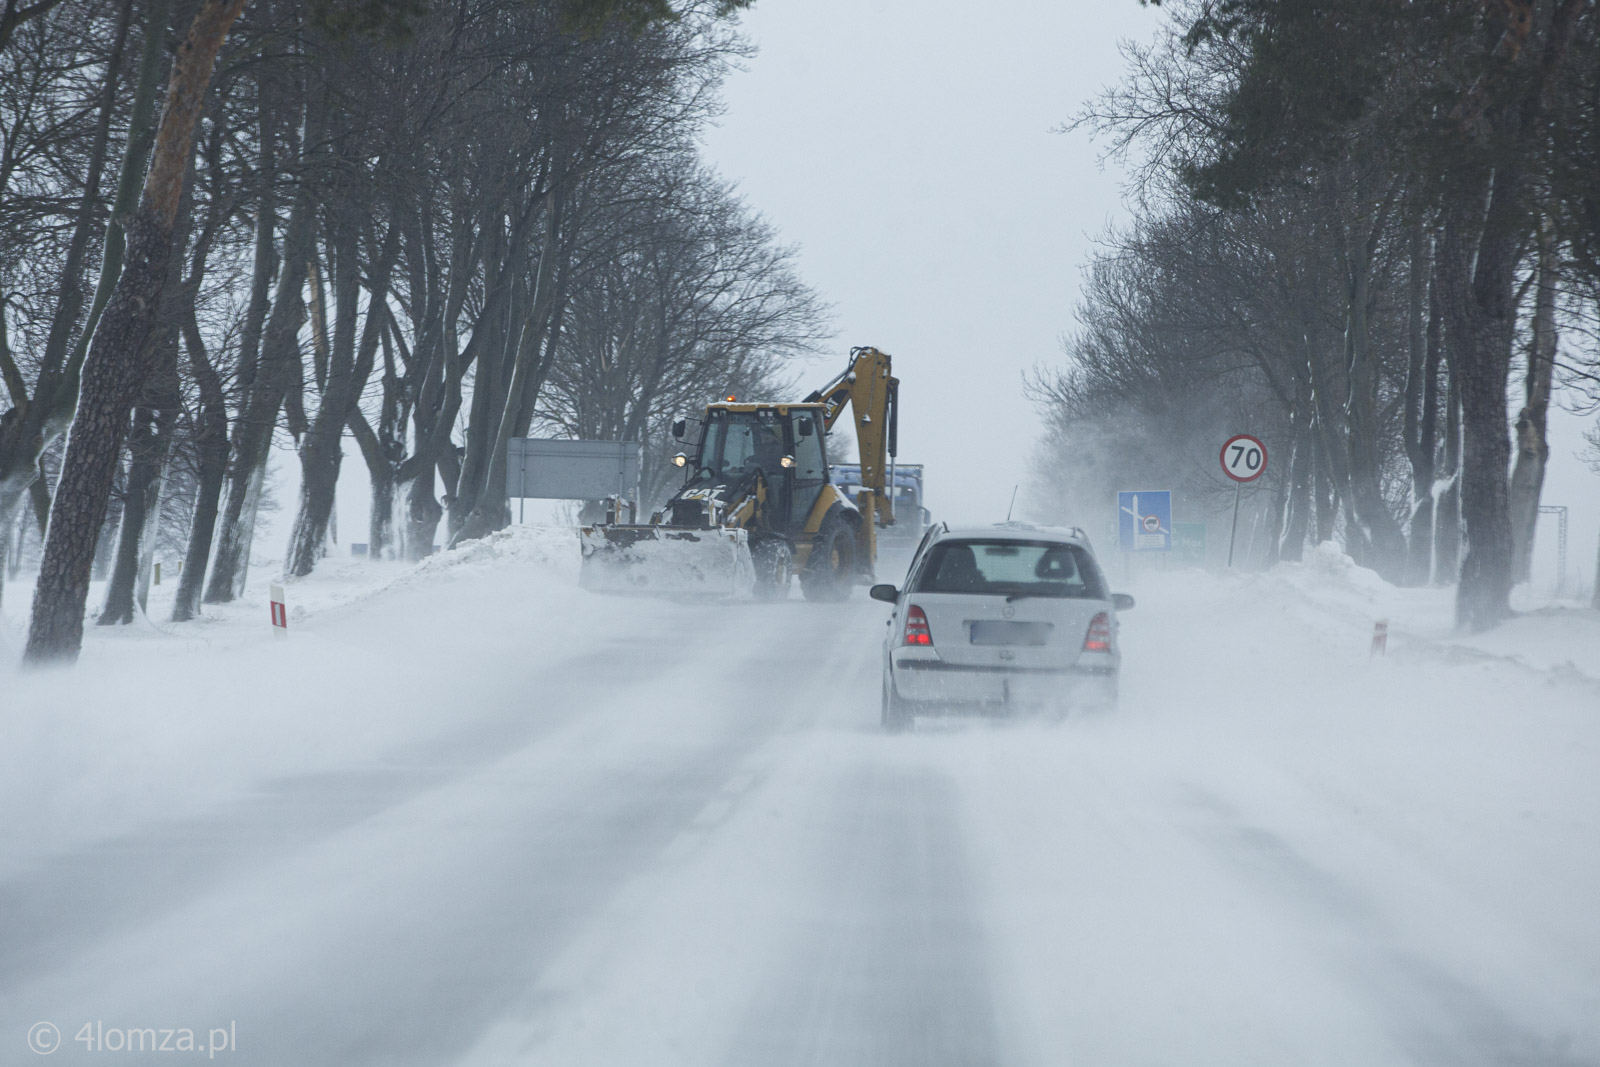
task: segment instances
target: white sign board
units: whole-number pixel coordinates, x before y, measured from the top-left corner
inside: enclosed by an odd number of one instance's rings
[[[637,442],[512,438],[508,442],[507,469],[507,495],[511,498],[531,498],[595,500],[615,495],[630,499],[636,497],[640,466],[640,446]]]

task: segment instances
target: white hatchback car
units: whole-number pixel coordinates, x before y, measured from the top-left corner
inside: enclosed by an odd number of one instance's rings
[[[967,711],[1108,710],[1115,707],[1120,663],[1117,611],[1133,608],[1133,597],[1110,593],[1087,538],[1080,529],[1005,523],[996,526],[952,529],[943,523],[931,527],[912,557],[904,588],[883,584],[872,586],[871,597],[894,604],[883,649],[882,720],[886,730],[907,729],[915,716]]]

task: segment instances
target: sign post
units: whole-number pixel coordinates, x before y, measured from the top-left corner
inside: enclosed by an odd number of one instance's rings
[[[1220,458],[1224,473],[1235,482],[1235,496],[1229,542],[1228,567],[1232,567],[1233,563],[1241,489],[1243,483],[1255,481],[1265,473],[1267,466],[1267,450],[1259,439],[1247,434],[1237,434],[1227,440],[1222,447]]]

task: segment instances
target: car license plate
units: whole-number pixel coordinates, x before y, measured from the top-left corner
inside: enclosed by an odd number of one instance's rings
[[[1043,622],[986,621],[970,622],[970,644],[982,646],[1041,646],[1047,644],[1054,624]]]

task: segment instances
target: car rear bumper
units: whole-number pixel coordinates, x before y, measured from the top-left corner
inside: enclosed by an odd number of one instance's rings
[[[917,704],[919,712],[978,710],[1003,710],[1010,707],[1105,707],[1115,703],[1118,673],[1116,661],[1060,668],[1030,668],[1003,666],[953,664],[937,658],[896,658],[890,674],[899,697]]]

